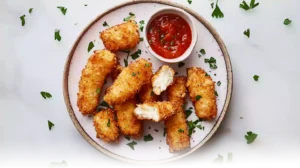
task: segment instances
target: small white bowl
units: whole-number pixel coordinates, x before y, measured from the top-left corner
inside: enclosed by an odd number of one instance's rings
[[[176,8],[171,8],[167,7],[169,8],[164,8],[159,10],[154,13],[149,17],[148,21],[145,26],[145,30],[143,31],[144,41],[146,47],[151,54],[160,60],[167,63],[177,63],[182,61],[189,57],[195,46],[198,38],[196,37],[198,36],[197,32],[196,27],[191,17],[188,13],[183,10]],[[191,29],[192,35],[192,39],[191,43],[189,47],[182,55],[177,58],[170,59],[164,58],[159,55],[154,51],[152,49],[148,41],[147,34],[149,27],[154,18],[155,18],[160,15],[164,15],[162,14],[174,14],[179,16],[183,18],[189,25]]]

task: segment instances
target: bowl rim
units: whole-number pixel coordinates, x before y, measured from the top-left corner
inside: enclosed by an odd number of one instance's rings
[[[229,54],[225,45],[223,41],[220,36],[211,24],[200,15],[196,12],[189,8],[181,4],[175,2],[162,0],[129,0],[131,1],[124,2],[114,7],[107,10],[99,15],[88,24],[81,32],[76,39],[76,40],[71,48],[65,63],[62,82],[64,100],[66,105],[67,110],[72,121],[74,125],[78,131],[89,144],[104,154],[112,158],[129,163],[138,164],[142,165],[145,164],[149,165],[158,164],[174,161],[182,158],[194,152],[206,143],[214,134],[217,130],[224,118],[231,101],[232,94],[233,88],[233,75],[231,62]],[[74,113],[70,100],[69,93],[68,82],[69,70],[74,53],[78,45],[82,38],[89,29],[104,16],[111,12],[123,7],[140,3],[155,3],[167,5],[179,8],[184,10],[193,16],[203,24],[210,32],[216,40],[223,54],[225,61],[227,72],[227,88],[226,99],[221,113],[213,128],[209,134],[197,145],[185,153],[166,159],[159,160],[153,161],[147,161],[130,159],[116,154],[109,151],[101,146],[96,142],[88,135],[80,124]]]
[[[195,23],[189,13],[179,8],[168,6],[170,7],[164,7],[160,9],[157,10],[150,15],[147,20],[144,31],[143,32],[144,41],[143,41],[147,49],[151,54],[153,56],[160,60],[160,61],[168,63],[177,63],[183,61],[188,58],[191,54],[196,45],[198,38],[198,33],[196,28]],[[186,21],[189,25],[191,30],[192,36],[192,40],[190,45],[182,55],[176,58],[171,59],[165,58],[156,53],[151,47],[148,41],[147,34],[147,33],[149,26],[153,20],[156,16],[160,15],[160,13],[164,13],[166,11],[174,11],[175,16],[176,14]],[[188,20],[180,16],[185,15]]]

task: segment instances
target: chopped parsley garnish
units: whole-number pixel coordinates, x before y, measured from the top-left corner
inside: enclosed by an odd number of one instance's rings
[[[256,82],[257,81],[259,80],[259,76],[258,75],[254,75],[253,78]]]
[[[136,76],[136,73],[132,72],[132,76]]]
[[[201,49],[200,52],[202,55],[205,55],[206,53],[205,49]]]
[[[30,8],[29,11],[29,13],[32,13],[33,9],[34,8]]]
[[[140,41],[144,41],[144,38],[142,37],[141,36]]]
[[[192,4],[192,0],[187,0],[189,4]]]
[[[218,97],[218,94],[216,90],[215,92],[214,92],[216,97]]]
[[[60,30],[55,30],[54,39],[58,41],[61,41]]]
[[[202,97],[203,96],[198,95],[195,97],[197,101],[201,99]]]
[[[158,129],[154,129],[155,132],[159,132],[159,130]]]
[[[205,59],[205,63],[209,63],[211,69],[217,69],[216,60],[216,59],[212,57],[209,59]]]
[[[192,114],[192,110],[190,109],[186,110],[185,109],[186,118],[187,118]]]
[[[217,86],[220,86],[221,84],[221,82],[219,80],[217,83]]]
[[[52,127],[55,125],[50,121],[48,119],[48,126],[49,130],[52,130]]]
[[[206,76],[210,76],[207,72],[205,75]]]
[[[60,9],[64,16],[66,14],[67,10],[67,8],[60,6],[56,7],[59,9]]]
[[[138,144],[134,141],[131,142],[127,144],[132,150],[134,150],[134,146]]]
[[[184,130],[180,128],[178,131],[178,132],[183,133],[184,133]]]
[[[140,26],[139,27],[141,32],[143,32],[144,28],[145,21],[143,20],[139,22],[140,24]]]
[[[105,21],[103,24],[104,27],[109,27],[108,23]]]
[[[88,52],[90,52],[94,47],[94,43],[91,41],[88,46]]]
[[[144,141],[147,142],[148,141],[152,141],[153,139],[153,137],[149,134],[145,136],[144,137]]]
[[[185,64],[184,62],[179,62],[178,65],[179,68],[183,67]]]
[[[211,3],[211,7],[213,10],[214,6],[214,3]]]
[[[88,6],[88,4],[83,5],[86,6]]]
[[[188,128],[189,126],[188,131],[188,135],[191,136],[194,131],[194,130],[196,127],[199,121],[200,120],[195,120],[197,121],[192,122],[194,121],[188,121]]]
[[[248,131],[246,136],[245,134],[245,139],[247,140],[247,144],[250,144],[254,142],[257,137],[257,134],[254,133],[250,131],[249,133]]]
[[[212,162],[217,163],[223,163],[223,156],[222,155],[218,155],[218,158],[217,158]]]
[[[253,9],[259,5],[259,3],[255,3],[255,0],[251,0],[250,5],[249,5],[244,1],[240,4],[240,8],[241,8],[247,11],[251,9]]]
[[[147,63],[146,62],[145,67],[149,67],[150,65],[151,64]]]
[[[97,94],[100,94],[101,90],[100,88],[97,88],[96,91]]]
[[[288,25],[293,21],[291,20],[288,18],[287,17],[284,21],[284,25]]]
[[[130,53],[130,51],[128,50],[123,50],[125,51],[120,51],[128,54],[127,55],[127,56],[124,60],[125,67],[129,66],[128,65],[128,60]]]
[[[165,137],[166,135],[166,128],[164,128],[163,136]]]
[[[52,98],[52,95],[50,93],[42,91],[41,93],[40,91],[40,93],[44,99],[51,98]]]
[[[128,14],[130,15],[125,18],[124,17],[124,21],[128,21],[134,18],[135,16],[135,14],[131,12]]]
[[[108,127],[110,127],[110,119],[108,119],[107,126]]]
[[[140,57],[141,51],[142,50],[138,49],[139,50],[129,56],[133,57],[131,58],[134,60]]]
[[[206,128],[200,124],[200,125],[197,126],[197,128],[201,129],[199,130],[204,130]]]
[[[68,167],[68,163],[67,162],[63,160],[64,161],[58,162],[51,162],[48,166],[47,168],[64,168]]]
[[[130,137],[129,136],[125,136],[123,137],[129,141],[130,139]]]
[[[214,11],[212,13],[212,17],[219,18],[223,18],[224,16],[224,15],[218,5],[218,0],[217,0]]]
[[[101,106],[105,107],[110,108],[109,104],[107,102],[103,101],[100,103],[100,107]]]
[[[24,26],[25,24],[25,19],[26,15],[24,15],[20,17],[21,21],[21,25]]]
[[[250,37],[250,29],[248,29],[244,31],[244,35],[248,37],[249,39]]]

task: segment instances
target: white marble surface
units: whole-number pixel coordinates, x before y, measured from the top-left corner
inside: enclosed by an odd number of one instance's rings
[[[64,103],[62,91],[62,76],[66,57],[75,39],[86,25],[104,10],[125,1],[121,0],[108,1],[90,0],[81,1],[67,0],[0,0],[0,44],[1,48],[0,65],[0,165],[38,165],[45,168],[52,162],[58,162],[64,160],[71,166],[103,164],[131,166],[110,158],[99,152],[87,143],[76,130],[69,117]],[[176,0],[176,2],[189,6],[211,22],[223,39],[230,53],[234,75],[234,88],[232,102],[224,121],[219,130],[207,144],[191,155],[178,161],[163,166],[172,165],[182,166],[187,163],[200,165],[209,164],[220,154],[226,157],[228,152],[232,152],[234,163],[244,165],[262,163],[279,165],[284,164],[299,164],[300,146],[300,71],[298,66],[300,59],[298,50],[300,46],[300,17],[298,8],[300,4],[299,0],[259,0],[260,4],[254,11],[245,12],[238,7],[241,0],[220,0],[219,4],[226,17],[222,19],[212,19],[211,14],[212,10],[210,6],[211,0],[194,0],[191,6],[184,0]],[[244,136],[248,130],[259,134],[254,144],[247,145]],[[62,42],[54,41],[54,29],[61,29]],[[54,95],[52,99],[45,100],[40,96],[40,91],[47,91]],[[68,8],[66,16],[62,15],[56,6],[64,6]],[[51,120],[56,125],[52,131],[48,130],[47,120]],[[22,28],[20,17],[26,13],[26,25]],[[247,39],[243,33],[249,27],[251,31],[251,38]],[[284,18],[289,18],[294,21],[288,26],[283,25]],[[255,82],[252,77],[255,73],[261,77],[259,82]],[[27,13],[29,8],[34,8],[32,14]]]

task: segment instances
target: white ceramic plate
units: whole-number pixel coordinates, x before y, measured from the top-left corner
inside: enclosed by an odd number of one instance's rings
[[[190,154],[204,144],[214,133],[220,124],[225,114],[230,101],[232,89],[232,74],[229,56],[225,47],[221,39],[211,25],[205,21],[202,17],[189,9],[178,4],[167,1],[152,0],[150,1],[140,0],[126,3],[109,10],[95,19],[80,35],[74,45],[67,60],[65,68],[63,85],[65,101],[71,118],[77,129],[88,142],[102,152],[117,159],[129,162],[140,163],[159,163],[174,160]],[[170,64],[176,71],[180,75],[186,75],[186,67],[196,66],[205,69],[215,82],[221,81],[221,86],[216,86],[216,90],[218,94],[217,101],[218,113],[216,119],[210,122],[200,122],[206,128],[203,130],[196,128],[196,132],[191,136],[191,149],[176,153],[169,153],[169,147],[166,143],[166,139],[163,134],[164,132],[164,123],[144,122],[144,135],[151,134],[155,140],[148,142],[144,142],[143,139],[139,140],[135,140],[137,144],[134,151],[126,144],[130,142],[122,136],[118,144],[109,144],[105,143],[101,140],[96,138],[96,133],[94,129],[92,117],[86,117],[81,114],[78,109],[77,104],[78,83],[80,79],[81,72],[93,50],[105,48],[102,42],[99,38],[99,33],[108,27],[102,26],[105,21],[111,26],[122,23],[124,18],[128,16],[129,12],[135,13],[137,22],[149,18],[149,14],[164,7],[175,7],[183,9],[191,15],[195,22],[198,33],[198,41],[192,55],[185,60],[185,67],[178,68],[178,64]],[[155,72],[163,63],[151,55],[145,47],[144,43],[141,42],[131,53],[141,49],[142,51],[141,57],[146,58],[150,58],[153,64],[153,72]],[[209,58],[212,56],[216,59],[218,68],[215,70],[211,69],[208,64],[204,62],[204,58]],[[121,52],[116,54],[124,67],[124,58],[126,58],[126,54]],[[88,45],[93,40],[95,47],[88,53]],[[195,121],[197,118],[193,109],[193,114],[187,119]],[[205,49],[207,55],[198,56],[200,49]],[[188,102],[187,109],[193,106],[187,96],[186,102]],[[109,78],[103,90],[112,84]],[[129,56],[129,63],[133,61]],[[103,92],[100,98],[103,99]]]

